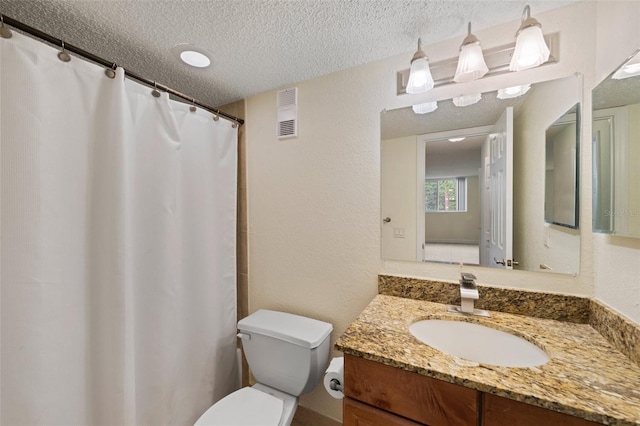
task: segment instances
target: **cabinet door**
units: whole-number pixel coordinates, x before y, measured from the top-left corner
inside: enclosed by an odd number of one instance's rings
[[[483,426],[511,426],[515,425],[522,426],[595,426],[601,424],[565,414],[553,411],[543,408],[497,396],[488,394],[483,394]]]
[[[345,397],[343,401],[344,412],[343,413],[343,426],[420,426],[420,424],[406,419],[349,398]]]
[[[344,371],[345,377],[345,395],[375,407],[430,426],[476,426],[478,422],[478,405],[479,395],[478,391],[372,361],[346,354]]]

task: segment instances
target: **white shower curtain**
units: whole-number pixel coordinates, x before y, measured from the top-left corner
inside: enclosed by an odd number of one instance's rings
[[[56,49],[14,32],[13,39],[0,39],[0,111],[1,209],[0,286],[1,344],[0,421],[2,425],[191,425],[212,403],[235,389],[237,373],[235,369],[236,321],[235,252],[237,131],[228,120],[214,121],[206,111],[189,112],[189,106],[169,100],[166,94],[154,98],[149,88],[125,79],[121,68],[114,79],[107,78],[100,67],[75,57],[68,64],[58,60]]]

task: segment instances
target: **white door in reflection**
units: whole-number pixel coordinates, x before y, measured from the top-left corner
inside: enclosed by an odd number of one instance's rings
[[[488,153],[490,160],[489,196],[488,211],[483,211],[483,215],[488,215],[490,224],[489,235],[489,266],[513,269],[513,250],[512,246],[513,226],[513,108],[508,106],[492,128],[486,142],[489,149],[483,151]],[[487,255],[481,255],[481,259],[486,259]]]

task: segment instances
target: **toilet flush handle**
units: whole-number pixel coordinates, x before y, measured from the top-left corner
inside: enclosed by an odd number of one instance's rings
[[[243,340],[251,340],[251,335],[246,333],[240,332],[238,334],[237,332],[237,337]]]

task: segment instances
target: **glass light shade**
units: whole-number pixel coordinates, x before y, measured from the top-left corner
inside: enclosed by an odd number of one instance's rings
[[[438,108],[436,100],[432,102],[430,102],[414,105],[412,107],[414,113],[419,114],[424,114],[432,112]]]
[[[434,87],[434,82],[430,71],[428,61],[424,58],[413,60],[411,66],[409,80],[407,85],[406,92],[410,94],[421,93],[426,92]]]
[[[478,79],[484,76],[488,72],[488,68],[485,62],[480,44],[478,43],[470,43],[462,47],[460,53],[457,67],[454,78],[454,82],[466,82]]]
[[[640,63],[636,63],[634,64],[629,64],[623,67],[623,71],[630,74],[640,72]]]
[[[502,99],[506,99],[518,97],[523,95],[528,92],[531,86],[530,84],[519,86],[514,86],[506,88],[500,89],[498,91],[497,98]]]
[[[459,107],[463,107],[471,105],[476,103],[480,101],[482,96],[480,95],[482,94],[476,94],[472,95],[466,95],[460,96],[453,98],[453,102],[455,106]]]
[[[639,53],[633,57],[626,63],[621,67],[612,75],[612,79],[623,79],[640,75],[640,53]]]
[[[535,25],[522,29],[517,37],[515,49],[511,60],[509,69],[512,71],[519,71],[539,66],[549,59],[550,51],[544,39],[542,31],[540,26]]]

